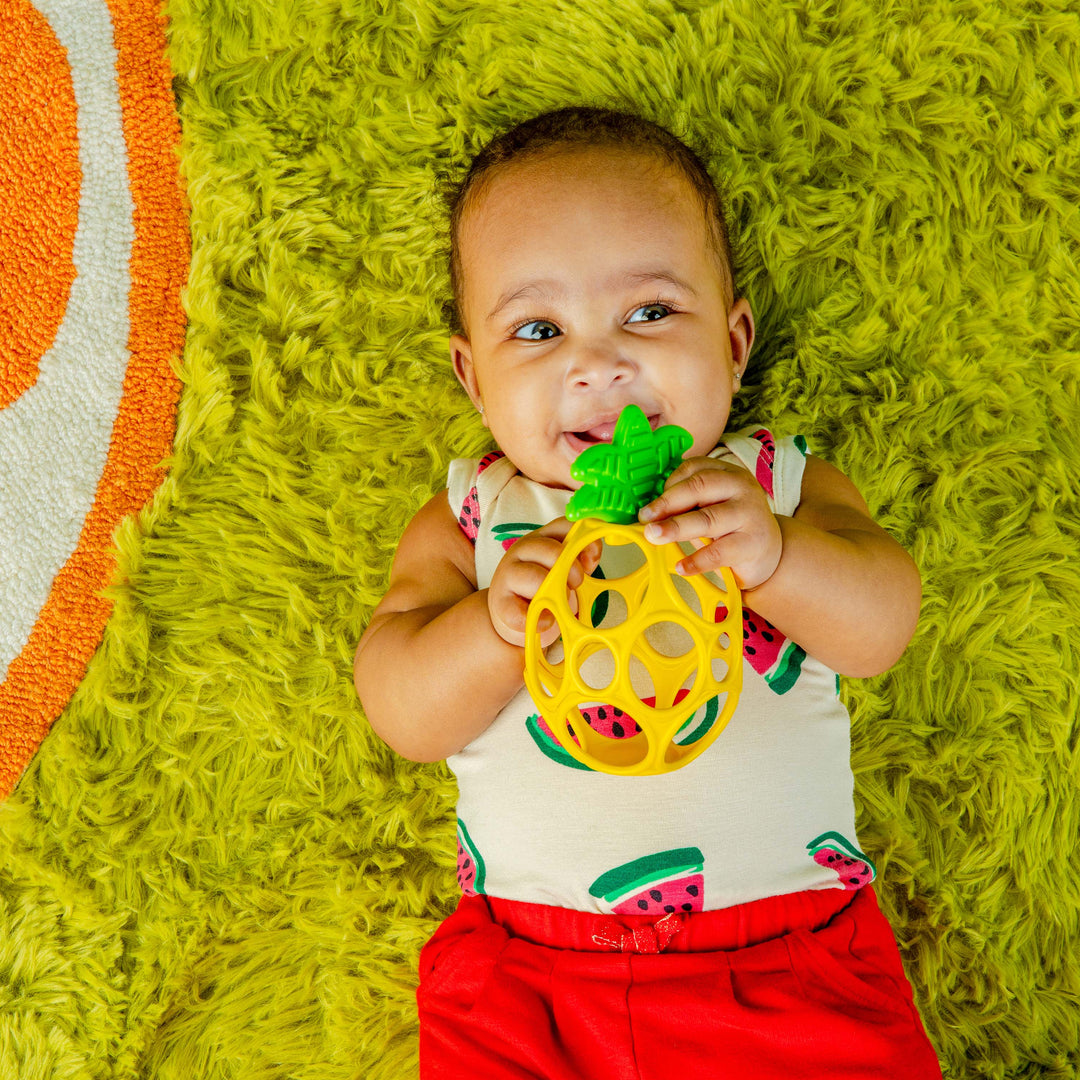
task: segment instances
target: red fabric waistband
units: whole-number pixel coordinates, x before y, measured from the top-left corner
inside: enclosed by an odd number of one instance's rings
[[[758,900],[729,908],[658,917],[654,915],[608,915],[484,896],[493,920],[511,934],[535,944],[580,951],[695,952],[738,949],[760,943],[800,929],[818,930],[851,904],[861,891],[871,892],[870,885],[856,892],[837,889],[806,891]]]

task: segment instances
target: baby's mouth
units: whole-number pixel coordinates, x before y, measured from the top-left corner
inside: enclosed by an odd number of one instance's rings
[[[587,429],[573,432],[564,432],[565,436],[572,447],[578,451],[599,443],[611,443],[618,418],[614,417],[603,421]],[[656,430],[659,424],[659,414],[648,415],[648,420],[652,430]]]

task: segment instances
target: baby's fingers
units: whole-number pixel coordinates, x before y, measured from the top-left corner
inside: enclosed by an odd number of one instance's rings
[[[693,508],[724,501],[734,496],[740,491],[743,477],[711,459],[694,459],[689,462],[684,462],[669,476],[664,492],[640,509],[638,517],[641,522],[654,522],[677,515]]]
[[[717,505],[689,511],[663,521],[651,523],[645,527],[644,534],[646,539],[657,545],[675,542],[694,542],[701,538],[714,538],[726,532],[719,523],[720,509]]]

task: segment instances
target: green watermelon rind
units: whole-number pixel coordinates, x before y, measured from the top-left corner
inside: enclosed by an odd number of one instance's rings
[[[704,873],[704,856],[696,846],[652,854],[622,865],[606,872],[594,881],[589,890],[590,895],[613,904],[628,896],[641,892],[650,885],[659,885],[672,879],[694,873]]]
[[[534,713],[527,718],[526,723],[527,731],[540,750],[549,758],[558,764],[586,771],[597,771],[576,759],[560,744],[549,739],[539,726],[539,715]]]
[[[491,531],[493,535],[500,539],[510,535],[523,536],[538,529],[540,526],[534,523],[528,522],[508,522],[492,526]]]
[[[459,817],[457,824],[458,841],[472,860],[475,870],[473,889],[476,894],[483,894],[483,889],[486,873],[484,862],[477,849],[463,821]]]
[[[693,719],[693,713],[687,720],[684,725],[680,727],[673,739],[675,743],[681,746],[686,746],[694,744],[707,734],[715,722],[719,710],[718,696],[715,696],[704,705],[705,714],[699,724],[686,735],[680,738],[683,732]]]
[[[865,862],[870,869],[873,881],[877,879],[877,873],[875,865],[869,858],[842,835],[834,831],[830,831],[819,836],[806,845],[811,858],[821,850],[826,848],[839,851],[853,858]]]
[[[765,673],[764,679],[771,689],[778,694],[784,694],[795,685],[801,672],[802,664],[806,657],[805,651],[793,641],[788,640],[785,644],[773,666]]]

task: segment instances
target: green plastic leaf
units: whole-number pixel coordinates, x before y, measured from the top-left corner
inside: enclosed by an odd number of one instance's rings
[[[620,413],[610,444],[599,443],[584,450],[571,465],[571,476],[584,484],[570,498],[566,512],[567,519],[573,521],[590,516],[612,523],[625,524],[636,522],[638,510],[661,493],[666,479],[681,461],[692,442],[692,435],[682,427],[668,424],[652,432],[647,418],[639,406],[630,404]]]

